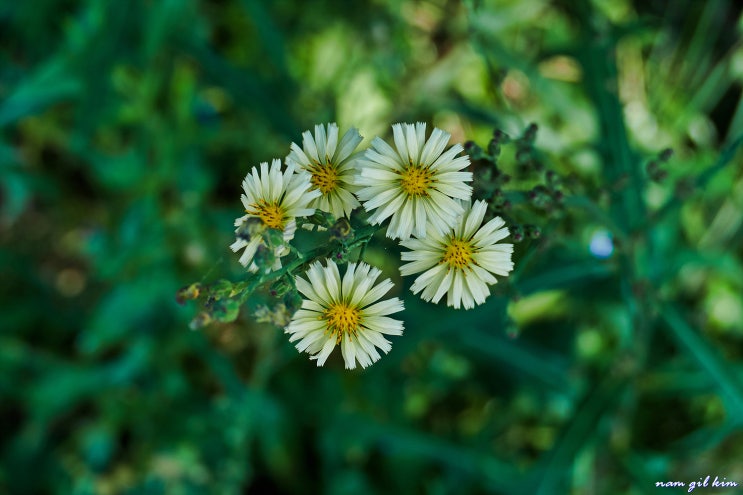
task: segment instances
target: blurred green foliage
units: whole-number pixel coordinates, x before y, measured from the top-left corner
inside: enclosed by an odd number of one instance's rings
[[[656,493],[654,482],[720,475],[743,484],[743,366],[743,169],[737,152],[743,130],[741,12],[734,0],[582,0],[276,1],[40,0],[0,4],[0,439],[0,493],[28,493],[431,493]],[[481,308],[459,313],[414,299],[397,273],[396,248],[379,238],[364,255],[393,278],[406,302],[406,332],[381,361],[365,371],[345,372],[339,358],[318,369],[273,326],[256,323],[247,304],[236,321],[192,331],[187,327],[198,308],[175,303],[176,290],[195,281],[238,280],[245,274],[228,248],[239,209],[239,184],[250,166],[288,153],[288,144],[315,123],[337,121],[342,129],[356,125],[367,139],[387,133],[391,122],[424,120],[486,147],[494,127],[517,137],[530,121],[539,123],[536,145],[545,161],[570,183],[562,214],[532,217],[543,235],[517,245],[515,274]],[[595,239],[612,239],[610,256],[589,249]],[[526,197],[513,192],[515,206]]]

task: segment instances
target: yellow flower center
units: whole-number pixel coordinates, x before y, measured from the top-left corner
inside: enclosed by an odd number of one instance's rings
[[[283,209],[276,203],[269,203],[264,200],[259,200],[258,202],[250,205],[253,210],[247,209],[246,213],[257,216],[267,227],[275,229],[283,230],[285,226]]]
[[[357,332],[360,323],[361,317],[359,309],[349,306],[345,303],[335,303],[320,316],[327,322],[329,333],[336,335],[336,340],[339,344],[343,334],[349,334],[350,337]]]
[[[472,264],[473,263],[472,256],[472,249],[469,243],[460,239],[452,239],[447,247],[442,260],[443,263],[448,263],[450,267],[462,269]]]
[[[338,174],[333,164],[327,163],[329,164],[322,164],[318,165],[311,170],[312,175],[310,181],[315,188],[320,190],[323,194],[327,194],[332,191],[335,190],[339,181]]]
[[[433,183],[433,172],[431,172],[429,168],[425,168],[419,165],[412,165],[412,164],[402,172],[400,182],[403,190],[410,196],[427,196],[429,195],[428,191]]]

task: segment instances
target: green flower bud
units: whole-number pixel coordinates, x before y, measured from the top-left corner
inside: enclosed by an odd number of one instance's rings
[[[539,238],[541,234],[541,230],[538,226],[532,225],[526,225],[524,228],[526,236],[531,239],[535,239]]]
[[[511,230],[511,236],[514,242],[519,243],[523,241],[524,239],[524,230],[522,226],[520,225],[514,225]]]
[[[212,309],[212,318],[220,322],[227,323],[236,320],[239,314],[239,309],[240,305],[238,301],[233,299],[220,299],[222,300],[216,301]]]
[[[491,156],[495,157],[499,156],[501,151],[500,142],[494,138],[493,137],[488,144],[488,152]]]
[[[523,137],[525,141],[531,143],[535,140],[538,128],[537,124],[535,123],[531,123],[527,128],[524,133]]]
[[[662,151],[661,152],[658,157],[661,161],[665,162],[669,160],[673,155],[673,149],[669,148],[667,148]]]

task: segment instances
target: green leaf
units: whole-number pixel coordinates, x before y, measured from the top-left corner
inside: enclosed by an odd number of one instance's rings
[[[389,457],[398,454],[433,460],[448,468],[455,468],[484,481],[491,489],[511,493],[522,491],[528,494],[532,479],[516,466],[499,460],[489,452],[481,451],[456,444],[437,437],[406,428],[393,425],[376,423],[365,418],[355,417],[345,417],[338,420],[341,430],[338,435],[372,442],[382,448]]]
[[[4,215],[12,223],[23,213],[32,197],[31,189],[27,180],[26,176],[16,173],[9,172],[5,173],[0,173],[2,180],[2,191],[4,194],[4,200],[0,205],[0,209]]]
[[[513,284],[522,294],[526,295],[540,291],[558,288],[563,288],[598,279],[608,278],[613,272],[611,265],[606,263],[594,260],[590,261],[579,261],[552,269],[540,272],[536,275],[528,278],[515,281]]]
[[[540,349],[532,348],[521,342],[514,342],[471,328],[459,334],[459,340],[470,348],[470,352],[480,353],[488,356],[495,362],[502,363],[515,369],[520,373],[536,378],[542,382],[565,392],[570,392],[572,388],[567,377],[568,371],[567,362],[556,355],[550,354]]]
[[[82,91],[82,85],[79,79],[69,73],[62,59],[53,59],[39,67],[18,84],[11,93],[0,105],[0,127],[14,123],[21,118],[41,112],[49,106],[58,102],[71,99],[80,95]]]
[[[696,362],[704,370],[714,379],[717,387],[727,400],[728,405],[732,408],[731,417],[743,418],[743,384],[734,371],[731,364],[719,354],[712,345],[690,326],[677,309],[672,304],[664,304],[661,310],[662,317],[666,323],[664,327],[673,339],[677,341]]]
[[[544,458],[543,473],[539,482],[539,489],[533,492],[541,495],[552,494],[569,493],[569,469],[580,450],[589,443],[600,439],[601,433],[596,431],[600,421],[616,403],[629,382],[625,379],[610,375],[603,379],[594,390],[590,391],[576,413],[572,417],[569,423],[564,427],[560,438],[548,455]]]

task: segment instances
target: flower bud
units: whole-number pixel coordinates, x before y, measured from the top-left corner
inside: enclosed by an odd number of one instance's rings
[[[349,259],[349,253],[344,249],[342,249],[335,252],[331,255],[332,260],[337,264],[343,264],[348,263]]]
[[[303,300],[300,294],[296,290],[292,290],[285,295],[283,299],[285,305],[290,315],[293,315],[301,306]]]
[[[471,155],[477,156],[481,154],[482,153],[482,149],[473,141],[468,141],[464,143],[464,150],[466,154]]]
[[[662,151],[661,152],[658,157],[661,161],[665,162],[669,160],[673,155],[673,149],[669,148],[667,148]]]
[[[189,327],[191,330],[195,330],[203,328],[210,324],[212,320],[211,316],[205,312],[201,312],[195,316],[193,320],[190,322]]]
[[[524,139],[527,141],[532,142],[535,140],[538,127],[536,123],[531,123],[527,128],[524,133]]]
[[[267,273],[271,270],[276,260],[276,256],[273,248],[269,248],[262,244],[257,247],[256,253],[252,261],[258,266],[260,271]]]
[[[266,245],[272,247],[278,247],[284,245],[284,241],[283,232],[280,230],[270,228],[272,229],[267,229],[262,233],[263,239]]]
[[[509,137],[506,133],[499,129],[495,129],[493,133],[493,139],[499,143],[504,143],[508,141]]]
[[[531,239],[535,239],[539,238],[541,234],[541,230],[538,226],[534,225],[526,225],[524,228],[526,236]]]
[[[225,323],[232,322],[238,318],[240,305],[238,300],[232,299],[221,299],[215,303],[210,316],[215,320]]]
[[[335,222],[329,230],[331,235],[331,239],[340,241],[345,242],[353,236],[353,230],[347,218],[341,217]]]
[[[177,292],[176,297],[176,301],[180,304],[184,304],[186,300],[193,300],[198,298],[200,294],[201,288],[201,284],[197,283],[194,283],[190,285],[182,288]]]
[[[488,152],[491,156],[496,157],[500,155],[501,149],[499,141],[494,138],[493,137],[488,144]]]
[[[271,285],[269,290],[271,295],[275,297],[283,296],[294,288],[285,276],[275,282]]]
[[[236,231],[236,237],[247,242],[256,235],[260,235],[266,228],[261,219],[257,217],[249,217],[243,221]]]
[[[326,228],[331,226],[335,220],[334,216],[330,213],[321,211],[322,210],[316,210],[314,214],[307,218],[306,221],[311,224]]]
[[[294,312],[290,310],[283,303],[279,303],[271,307],[264,305],[258,305],[253,313],[255,318],[258,323],[268,323],[278,327],[284,327],[288,325]]]
[[[668,176],[668,172],[663,169],[659,169],[651,178],[652,180],[659,183],[663,182]]]
[[[514,242],[519,243],[523,241],[524,239],[524,230],[522,226],[520,225],[514,225],[511,232],[511,236]]]

